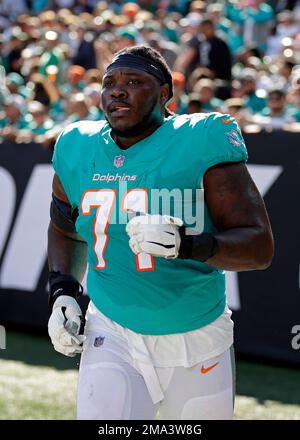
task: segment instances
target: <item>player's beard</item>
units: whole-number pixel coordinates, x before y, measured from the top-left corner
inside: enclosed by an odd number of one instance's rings
[[[148,112],[144,115],[142,119],[134,125],[130,127],[119,129],[112,127],[112,133],[117,136],[125,138],[131,138],[142,134],[148,129],[152,126],[156,126],[158,121],[158,115],[155,109],[157,102],[155,99]],[[159,116],[161,117],[161,113]]]

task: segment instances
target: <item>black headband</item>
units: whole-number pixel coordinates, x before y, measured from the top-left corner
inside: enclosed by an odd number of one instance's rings
[[[118,68],[132,68],[143,71],[155,77],[159,80],[161,84],[169,83],[166,78],[160,66],[154,61],[142,56],[128,53],[124,53],[116,56],[113,60],[111,64],[107,67],[106,72],[108,72],[113,69]]]

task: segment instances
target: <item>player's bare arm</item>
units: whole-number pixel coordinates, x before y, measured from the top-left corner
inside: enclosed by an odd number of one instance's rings
[[[272,261],[274,246],[271,228],[263,200],[247,169],[246,165],[242,163],[227,163],[215,166],[209,169],[204,177],[204,187],[205,199],[212,219],[218,230],[218,234],[214,234],[218,244],[218,250],[212,258],[208,259],[207,263],[219,268],[232,271],[242,271],[267,268]]]
[[[52,219],[50,222],[48,232],[48,262],[50,271],[58,271],[65,274],[70,274],[80,282],[84,275],[86,268],[86,244],[79,234],[66,231]],[[52,188],[54,196],[61,201],[70,206],[69,200],[57,175],[55,173],[53,180]]]
[[[135,217],[128,223],[126,230],[130,238],[129,245],[135,254],[145,252],[157,257],[188,259],[197,260],[221,269],[235,271],[242,271],[268,268],[273,258],[274,247],[271,229],[264,203],[244,163],[222,163],[208,169],[204,177],[204,188],[205,200],[212,220],[217,230],[214,234],[205,232],[197,235],[189,235],[181,219],[167,216],[151,216]]]
[[[52,311],[48,324],[48,331],[54,347],[57,351],[65,355],[73,357],[77,354],[81,353],[83,349],[82,345],[85,339],[84,335],[79,334],[81,325],[82,313],[77,301],[83,290],[80,284],[86,270],[87,260],[86,244],[76,232],[75,227],[72,223],[72,217],[68,218],[68,213],[72,213],[70,203],[62,185],[57,175],[55,175],[53,181],[53,198],[51,208],[51,219],[48,231],[48,261],[50,273],[49,280],[49,305]]]
[[[194,60],[196,56],[196,51],[194,47],[189,47],[185,49],[184,53],[181,54],[178,58],[175,65],[174,70],[181,71],[179,72],[184,72],[188,67]]]

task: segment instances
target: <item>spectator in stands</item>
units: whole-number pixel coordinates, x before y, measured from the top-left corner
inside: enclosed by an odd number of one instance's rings
[[[236,119],[239,125],[242,129],[248,124],[252,122],[252,119],[251,114],[247,108],[246,108],[244,99],[240,98],[230,98],[225,101],[222,110],[224,113],[228,113],[228,114]]]
[[[58,124],[54,125],[53,128],[46,132],[43,137],[43,144],[44,148],[53,148],[56,139],[60,132],[68,125],[75,122],[82,120],[93,120],[95,121],[99,119],[99,109],[93,106],[91,102],[90,97],[85,95],[84,93],[77,93],[72,95],[71,95],[65,103],[65,116],[63,120]]]
[[[46,77],[38,73],[34,73],[31,77],[31,86],[33,95],[32,96],[32,100],[38,101],[44,105],[50,110],[52,103],[59,99],[59,94],[56,87],[54,83],[52,82]]]
[[[0,5],[0,14],[12,18],[10,19],[14,19],[18,16],[26,12],[27,12],[27,8],[26,1],[24,0],[1,0]]]
[[[224,5],[220,3],[212,3],[207,6],[207,13],[210,17],[213,20],[216,31],[220,37],[220,35],[221,35],[223,39],[227,40],[231,30],[232,24],[224,15]]]
[[[199,67],[195,68],[187,79],[187,81],[186,88],[188,92],[192,92],[196,83],[201,79],[204,78],[212,79],[212,72],[208,69],[204,67]]]
[[[1,125],[8,120],[3,108],[3,103],[9,95],[19,95],[29,106],[32,101],[39,101],[58,131],[69,119],[70,107],[82,106],[82,112],[89,118],[98,119],[103,117],[99,102],[100,86],[103,72],[117,49],[142,43],[150,45],[163,54],[175,75],[175,95],[169,106],[176,112],[213,111],[220,109],[236,116],[241,125],[251,122],[256,113],[263,113],[257,118],[271,118],[272,108],[276,112],[276,98],[267,100],[267,90],[282,89],[287,96],[286,113],[300,122],[300,77],[297,65],[300,40],[300,1],[284,0],[272,3],[273,9],[279,12],[275,17],[268,1],[254,0],[205,2],[201,0],[162,1],[146,0],[131,3],[124,0],[115,0],[110,2],[90,0],[0,0],[0,62],[6,73],[6,80],[0,91],[0,104],[2,108]],[[15,123],[25,124],[26,120],[21,112]],[[8,112],[17,113],[16,102]],[[78,93],[85,96],[84,100],[74,98]],[[267,44],[269,56],[264,57]],[[67,106],[71,96],[74,102]],[[280,98],[279,105],[286,99]],[[28,113],[30,118],[35,115]],[[265,114],[269,108],[270,114]]]
[[[6,86],[8,90],[11,94],[18,94],[20,93],[20,89],[25,83],[24,78],[20,75],[18,73],[12,72],[13,73],[9,73],[6,77]]]
[[[31,0],[31,9],[34,14],[37,14],[43,11],[44,9],[52,6],[51,4],[51,0]],[[27,2],[29,3],[28,0]]]
[[[7,69],[8,72],[15,72],[21,74],[22,59],[21,55],[24,48],[27,37],[23,32],[21,32],[20,28],[15,28],[12,30],[12,34],[10,42],[10,46],[6,57]]]
[[[279,71],[279,75],[282,79],[283,85],[286,88],[290,87],[291,83],[291,78],[292,72],[296,64],[295,61],[296,60],[284,58],[280,60]]]
[[[26,99],[32,96],[32,92],[29,87],[25,84],[25,81],[23,77],[15,72],[10,72],[6,77],[6,83],[7,93],[13,94],[17,94]]]
[[[230,81],[231,79],[231,73],[232,61],[230,51],[227,44],[220,38],[215,34],[215,30],[213,21],[207,17],[200,25],[200,32],[204,38],[199,47],[201,64],[209,69],[213,72],[213,77],[219,79]]]
[[[102,83],[102,75],[99,69],[89,69],[86,73],[84,77],[84,80],[85,84],[90,85],[88,84],[98,83],[100,88],[100,84]]]
[[[116,35],[117,37],[115,43],[115,49],[116,51],[129,47],[133,46],[137,44],[137,39],[138,37],[136,29],[134,26],[127,26],[121,28],[117,30]]]
[[[7,96],[11,94],[10,93],[6,85],[5,76],[5,70],[3,66],[1,64],[0,66],[0,113],[3,108],[4,102]],[[0,120],[5,116],[0,116]],[[3,115],[3,113],[1,114]]]
[[[209,112],[220,111],[223,103],[223,101],[215,97],[215,93],[216,89],[214,81],[210,79],[203,78],[198,81],[195,85],[193,89],[199,96],[202,104],[202,108],[204,112]]]
[[[65,119],[64,106],[64,102],[57,87],[54,82],[49,80],[48,78],[38,73],[34,73],[30,79],[32,90],[32,100],[37,101],[44,105],[47,109],[49,113],[50,118],[56,121],[61,121]]]
[[[186,113],[188,114],[199,113],[203,112],[203,109],[201,100],[199,94],[195,93],[191,93],[188,95]]]
[[[168,108],[169,108],[171,112],[178,114],[183,114],[186,112],[187,104],[187,100],[188,98],[185,92],[185,83],[186,85],[185,76],[180,72],[174,72],[172,73],[173,85],[173,96],[169,103],[168,104]]]
[[[57,20],[55,12],[52,10],[46,10],[38,15],[41,22],[41,26],[44,33],[47,30],[52,30],[57,32]]]
[[[245,105],[252,113],[259,112],[263,109],[266,105],[265,91],[257,90],[256,84],[257,78],[257,72],[253,69],[248,68],[243,70],[240,79],[240,87],[238,91],[237,97],[241,97],[245,99]]]
[[[99,115],[95,108],[91,104],[89,98],[82,93],[76,93],[71,96],[67,103],[66,111],[68,115],[68,123],[76,122],[80,120],[97,120]]]
[[[47,107],[37,101],[31,101],[28,105],[27,109],[29,117],[29,122],[27,127],[31,132],[34,136],[37,135],[43,135],[54,127],[54,121],[50,118],[48,114]]]
[[[89,101],[90,109],[95,116],[95,119],[98,120],[103,119],[103,113],[101,107],[101,88],[100,83],[91,83],[85,88],[83,92],[85,96],[89,98]]]
[[[244,67],[246,67],[248,63],[249,58],[254,57],[261,59],[263,55],[262,54],[262,53],[255,44],[250,44],[248,45],[243,45],[241,49],[236,53],[236,58],[237,62],[241,64]]]
[[[182,29],[182,33],[179,41],[180,45],[181,52],[175,64],[174,69],[182,72],[188,77],[191,72],[200,65],[200,58],[198,49],[199,45],[199,27],[202,20],[202,14],[195,12],[191,12],[184,18],[180,20],[179,24]]]
[[[58,43],[58,36],[57,32],[50,30],[45,33],[45,41],[46,47],[40,59],[40,65],[39,72],[46,77],[47,73],[47,67],[51,65],[57,66],[59,68],[63,56],[61,50],[58,46],[57,41]]]
[[[273,89],[268,93],[267,106],[263,110],[260,115],[255,115],[252,120],[257,124],[262,127],[271,127],[275,129],[279,129],[283,128],[286,124],[290,124],[296,121],[295,113],[295,109],[291,108],[287,105],[286,99],[286,95],[284,91],[279,89]]]
[[[277,24],[276,31],[277,35],[281,38],[289,37],[293,38],[296,36],[300,29],[299,28],[299,24],[295,23],[294,17],[292,11],[286,10],[283,11],[277,15]]]
[[[190,66],[194,64],[196,59],[196,64],[206,67],[212,72],[212,77],[224,80],[228,82],[228,87],[230,87],[231,73],[232,61],[230,51],[228,45],[220,38],[216,35],[213,21],[209,18],[205,18],[200,24],[199,30],[201,37],[194,37],[189,43],[188,50],[182,56],[178,64],[180,68],[189,70]]]
[[[154,20],[153,14],[148,14],[147,12],[146,16],[143,16],[136,21],[135,25],[137,29],[139,38],[137,42],[140,43],[146,43],[149,41],[150,35],[155,34],[161,34],[163,38],[162,32],[164,25],[164,17],[159,17],[158,21]],[[140,13],[139,16],[140,18]]]
[[[282,47],[282,38],[281,36],[277,34],[277,28],[275,24],[270,31],[270,35],[267,41],[265,54],[268,56],[275,57],[281,53]]]
[[[78,47],[74,55],[72,62],[75,65],[79,65],[85,68],[86,70],[96,68],[96,55],[94,45],[94,36],[91,32],[87,32],[85,27],[82,24],[77,30],[77,37],[79,42]]]
[[[161,36],[159,33],[150,33],[148,42],[151,47],[155,49],[162,54],[171,70],[174,66],[180,50],[178,45],[176,43],[169,41],[165,41]]]
[[[298,66],[292,74],[291,79],[291,87],[288,94],[287,99],[288,104],[294,108],[295,110],[295,115],[294,115],[298,123],[299,121],[300,123],[300,69]]]
[[[140,8],[138,4],[133,2],[126,2],[122,7],[121,11],[124,16],[128,18],[129,22],[134,23],[136,16],[140,10]]]
[[[190,9],[194,11],[198,11],[198,7],[202,9],[204,7],[203,3],[205,2],[201,1],[193,1],[191,2],[188,0],[168,0],[166,3],[166,13],[170,13],[174,12],[179,13],[185,15],[188,11],[189,2],[190,4]]]
[[[261,0],[248,0],[238,1],[230,0],[226,3],[225,12],[227,17],[233,22],[238,24],[243,31],[243,43],[246,45],[253,44],[257,45],[260,50],[265,51],[267,44],[267,40],[272,31],[274,13],[272,8],[268,3]]]
[[[86,71],[82,66],[76,65],[72,65],[68,68],[67,73],[67,77],[68,81],[63,84],[60,89],[63,96],[66,97],[78,92],[82,92],[82,91],[86,85],[84,81],[84,79]]]
[[[74,9],[75,14],[80,15],[78,14],[87,13],[92,13],[93,11],[93,7],[90,3],[89,0],[76,0],[76,2],[73,9]]]
[[[0,120],[0,126],[1,132],[0,136],[3,138],[7,138],[13,140],[17,138],[19,130],[28,128],[28,123],[25,119],[25,107],[24,100],[21,96],[17,95],[11,95],[5,98],[4,105],[4,112],[3,116]]]
[[[180,19],[180,15],[178,14],[171,14],[170,16],[162,17],[161,22],[161,28],[160,33],[165,42],[169,42],[178,45],[180,38],[180,27],[178,23]]]

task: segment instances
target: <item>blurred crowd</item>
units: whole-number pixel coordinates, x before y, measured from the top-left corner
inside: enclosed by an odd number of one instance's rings
[[[240,0],[217,1],[187,0],[142,0],[137,2],[85,0],[0,0],[0,140],[8,138],[21,143],[36,141],[46,148],[51,147],[58,134],[67,124],[81,120],[97,120],[103,118],[100,103],[101,82],[103,74],[114,53],[120,49],[139,44],[148,44],[163,54],[173,72],[174,96],[168,105],[170,110],[179,114],[186,113],[220,111],[235,116],[244,131],[283,129],[298,130],[300,125],[300,0]]]

